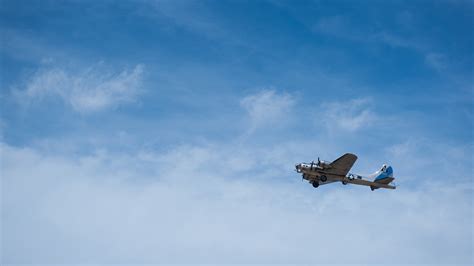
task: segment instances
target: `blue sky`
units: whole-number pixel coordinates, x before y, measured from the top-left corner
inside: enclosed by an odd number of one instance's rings
[[[473,63],[473,4],[469,1],[53,1],[2,1],[0,6],[1,136],[2,216],[2,263],[7,264],[30,263],[312,263],[459,263],[473,263]],[[352,171],[366,175],[386,163],[393,165],[398,186],[395,192],[334,184],[314,189],[293,171],[294,163],[316,159],[333,160],[347,151],[360,156]]]

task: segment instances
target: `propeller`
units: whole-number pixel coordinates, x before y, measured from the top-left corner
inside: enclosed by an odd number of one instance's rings
[[[314,159],[311,163],[311,171],[313,169],[314,163]]]
[[[319,167],[321,162],[319,156],[318,159],[318,164],[317,164]]]

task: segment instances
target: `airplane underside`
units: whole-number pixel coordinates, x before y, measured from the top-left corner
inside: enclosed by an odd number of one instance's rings
[[[372,191],[379,188],[394,189],[397,187],[388,184],[395,178],[387,178],[379,182],[375,182],[364,179],[360,176],[355,177],[343,176],[338,176],[329,174],[315,175],[303,173],[303,179],[307,180],[315,188],[319,187],[320,185],[324,185],[336,182],[340,182],[344,185],[351,184],[366,186],[370,187]]]

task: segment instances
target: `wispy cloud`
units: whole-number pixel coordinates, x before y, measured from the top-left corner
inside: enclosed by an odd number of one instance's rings
[[[28,78],[24,88],[14,90],[14,95],[20,102],[27,105],[42,101],[49,97],[58,97],[73,109],[78,112],[83,113],[90,113],[104,110],[135,101],[142,90],[143,73],[144,69],[143,65],[137,65],[132,69],[126,69],[122,71],[111,70],[102,63],[99,63],[88,68],[75,71],[64,68],[46,66],[39,69]]]
[[[366,98],[360,98],[342,102],[332,102],[323,104],[321,108],[324,112],[318,116],[318,123],[323,121],[329,131],[343,130],[351,132],[359,130],[365,127],[370,127],[377,121],[377,117],[372,110],[372,103],[370,99]]]
[[[212,40],[217,40],[221,43],[242,45],[247,46],[252,46],[252,44],[244,40],[239,34],[235,34],[235,29],[233,30],[226,25],[227,20],[220,18],[220,13],[212,11],[207,3],[199,1],[178,1],[159,0],[157,1],[146,1],[148,10],[152,12],[151,16],[155,16],[167,20],[173,24],[173,25],[209,39]]]
[[[360,42],[361,41],[368,41],[368,36],[352,25],[349,24],[343,16],[329,16],[327,17],[321,17],[311,28],[312,32],[323,34],[341,39]]]
[[[466,182],[473,178],[467,173],[472,172],[473,167],[471,154],[472,144],[461,146],[443,143],[425,138],[412,136],[401,142],[388,145],[383,151],[393,163],[400,166],[398,175],[404,177],[402,182],[406,182],[408,184],[419,181],[420,179],[433,181],[441,177],[445,180],[463,180]]]
[[[438,53],[428,53],[425,58],[426,64],[436,70],[440,72],[447,69],[448,64],[448,60],[445,55]]]
[[[320,33],[341,39],[368,44],[381,44],[397,48],[410,49],[419,53],[425,58],[426,65],[438,71],[446,70],[448,60],[443,53],[434,51],[428,44],[416,37],[409,37],[401,35],[387,29],[374,29],[369,31],[366,27],[359,27],[342,16],[334,16],[330,17],[323,17],[311,28],[315,32]],[[413,19],[409,13],[403,12],[400,15],[402,21],[401,23],[407,24]]]
[[[277,127],[282,124],[285,124],[292,107],[295,101],[291,95],[284,93],[279,94],[274,89],[265,89],[255,94],[247,96],[241,100],[241,106],[247,111],[251,124],[250,131],[253,131],[260,127],[271,126]]]
[[[355,25],[346,18],[342,16],[333,16],[329,17],[323,17],[318,20],[312,28],[313,32],[321,33],[339,38],[357,42],[372,43],[378,43],[388,45],[393,47],[406,48],[417,50],[422,50],[426,48],[421,43],[409,38],[398,35],[386,29],[375,29],[369,30],[365,27]]]

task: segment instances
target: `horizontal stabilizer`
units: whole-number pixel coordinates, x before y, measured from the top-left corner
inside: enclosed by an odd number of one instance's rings
[[[374,181],[375,183],[384,184],[388,184],[392,182],[395,178],[391,177],[385,177],[387,178],[379,179],[378,179]]]

